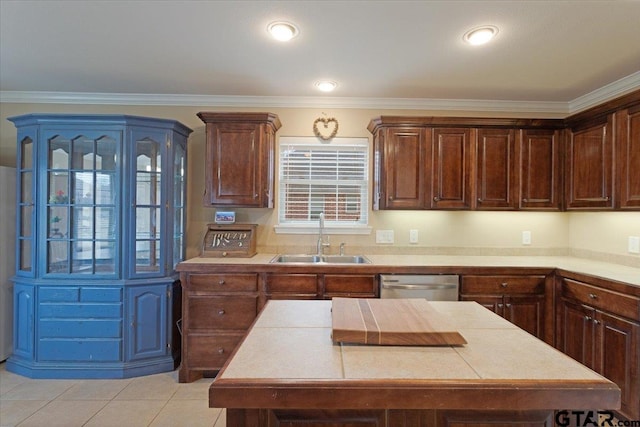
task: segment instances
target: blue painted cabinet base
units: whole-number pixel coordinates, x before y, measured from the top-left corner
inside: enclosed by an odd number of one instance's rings
[[[124,285],[99,285],[35,284],[17,278],[14,289],[14,334],[14,354],[6,361],[6,370],[32,378],[91,378],[95,379],[124,378],[173,371],[179,362],[179,343],[176,339],[176,322],[181,314],[176,310],[180,289],[179,282],[168,279],[163,282],[128,283]]]

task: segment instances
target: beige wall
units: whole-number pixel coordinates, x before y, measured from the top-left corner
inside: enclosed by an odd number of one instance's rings
[[[365,250],[369,253],[391,252],[462,253],[482,249],[482,253],[504,254],[509,253],[555,254],[570,253],[572,248],[594,252],[604,252],[621,256],[627,255],[626,240],[628,235],[639,235],[640,213],[608,213],[478,212],[400,211],[370,212],[371,235],[330,236],[334,251],[340,242],[346,242],[348,251]],[[337,119],[340,125],[338,137],[371,137],[366,128],[371,119],[379,115],[413,115],[508,116],[504,114],[472,112],[456,112],[311,108],[220,108],[184,106],[136,106],[100,105],[27,104],[0,104],[0,165],[15,166],[16,130],[6,117],[34,112],[43,113],[94,113],[127,114],[176,119],[195,130],[189,140],[188,257],[197,256],[206,224],[212,222],[215,209],[202,207],[201,200],[204,189],[204,124],[195,116],[198,111],[266,111],[278,114],[283,125],[276,136],[313,136],[312,122],[323,114]],[[274,234],[273,227],[277,222],[277,211],[268,209],[236,209],[238,222],[259,223],[258,244],[262,250],[281,252],[314,250],[315,236]],[[390,229],[395,231],[395,245],[376,245],[374,231],[378,229]],[[411,228],[419,229],[419,242],[416,246],[408,243],[408,233]],[[526,247],[520,243],[523,230],[532,231],[532,244]],[[536,117],[552,118],[555,116],[535,114]],[[525,117],[534,115],[520,114],[515,116]]]

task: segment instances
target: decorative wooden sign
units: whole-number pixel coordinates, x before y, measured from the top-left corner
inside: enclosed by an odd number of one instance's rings
[[[203,240],[202,251],[201,257],[252,257],[256,252],[256,224],[209,224]]]

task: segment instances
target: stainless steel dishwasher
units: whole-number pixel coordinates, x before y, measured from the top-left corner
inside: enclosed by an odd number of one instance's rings
[[[428,275],[386,274],[380,276],[381,289],[380,298],[422,298],[433,301],[458,301],[459,275]]]

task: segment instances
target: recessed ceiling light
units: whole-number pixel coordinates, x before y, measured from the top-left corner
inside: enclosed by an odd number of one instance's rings
[[[288,41],[297,36],[299,32],[298,28],[293,24],[288,22],[280,21],[269,24],[268,29],[273,38],[279,41]]]
[[[498,28],[494,26],[484,26],[477,28],[473,29],[464,34],[463,39],[466,42],[472,45],[480,45],[484,44],[488,42],[495,37],[498,32]]]
[[[318,81],[314,84],[317,89],[324,92],[330,92],[334,90],[337,86],[337,83],[333,81],[327,80],[320,80],[322,81]]]

